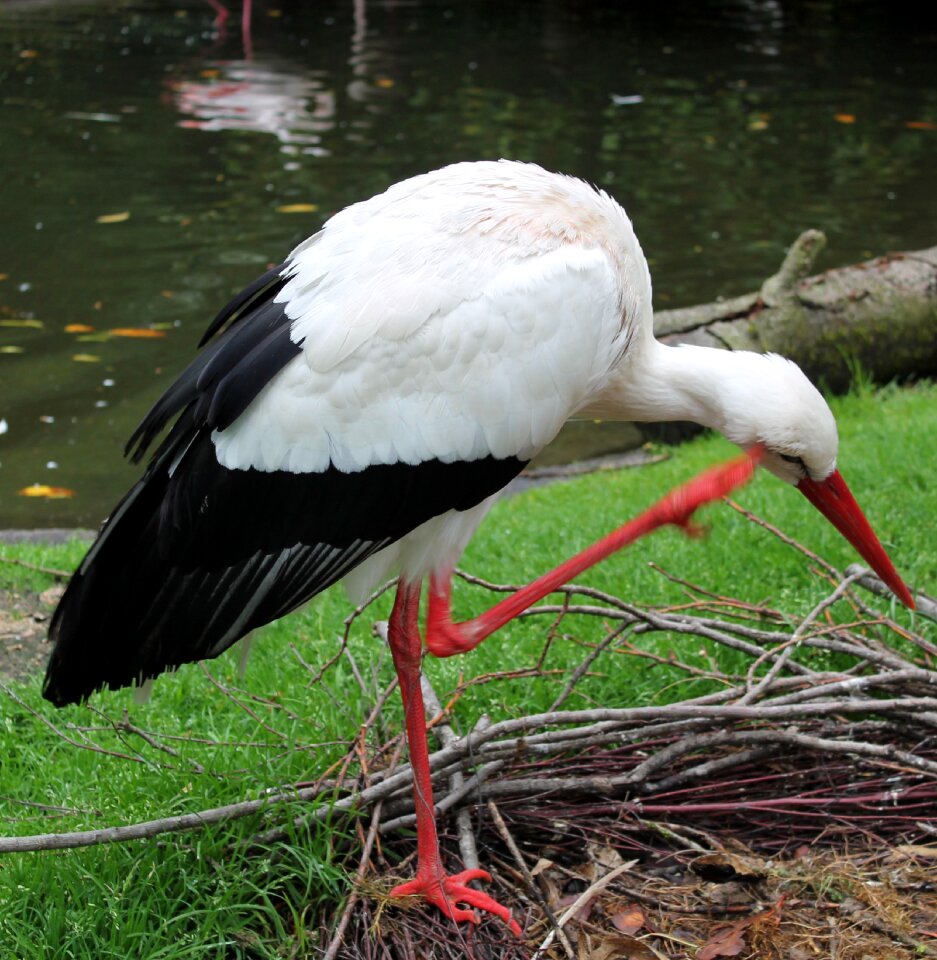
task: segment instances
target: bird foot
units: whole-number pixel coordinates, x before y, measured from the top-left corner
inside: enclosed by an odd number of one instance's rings
[[[474,910],[460,908],[457,904],[462,903],[495,915],[504,921],[515,935],[521,935],[520,925],[512,919],[511,911],[483,892],[470,887],[468,883],[474,880],[491,881],[491,875],[482,869],[472,869],[449,876],[441,872],[426,876],[417,875],[413,880],[397,885],[391,892],[392,897],[420,896],[457,922],[480,923],[479,918]]]

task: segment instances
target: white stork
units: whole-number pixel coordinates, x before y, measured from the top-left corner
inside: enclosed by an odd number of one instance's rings
[[[625,210],[603,191],[528,163],[465,162],[410,179],[344,210],[225,307],[207,330],[201,351],[135,430],[127,449],[136,462],[172,421],[140,480],[120,502],[74,576],[55,614],[44,696],[59,705],[83,700],[98,688],[138,684],[182,663],[215,657],[251,630],[286,614],[340,579],[357,597],[394,571],[400,578],[388,634],[405,707],[418,817],[417,878],[394,889],[397,895],[419,893],[455,920],[478,920],[463,904],[497,914],[519,931],[506,908],[467,884],[485,871],[446,875],[439,859],[419,677],[422,643],[417,621],[422,581],[430,579],[426,646],[438,656],[467,650],[570,575],[662,522],[686,523],[693,507],[742,481],[758,460],[783,481],[798,488],[836,525],[906,605],[914,602],[836,469],[838,431],[826,403],[796,365],[778,356],[659,344],[652,335],[651,276]],[[682,491],[613,536],[468,624],[452,624],[449,605],[451,570],[495,496],[574,416],[641,421],[689,420],[720,431],[753,456]]]

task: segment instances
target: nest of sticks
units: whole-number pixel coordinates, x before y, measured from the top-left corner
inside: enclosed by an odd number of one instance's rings
[[[874,594],[888,591],[861,567],[841,572],[760,519],[732,505],[801,552],[828,590],[806,617],[794,620],[784,612],[719,595],[674,577],[688,596],[678,607],[650,610],[590,588],[568,585],[559,603],[542,604],[527,615],[550,617],[552,632],[576,633],[576,617],[598,618],[606,625],[547,713],[479,725],[458,737],[431,686],[424,680],[428,719],[440,747],[431,757],[444,852],[451,870],[481,865],[493,873],[490,893],[513,910],[525,933],[519,941],[496,919],[458,928],[435,910],[387,901],[386,870],[404,876],[415,855],[415,839],[400,832],[414,824],[409,768],[395,765],[400,745],[386,744],[353,774],[345,768],[346,803],[364,813],[357,826],[360,844],[346,853],[356,886],[340,915],[321,918],[318,939],[325,958],[475,958],[595,960],[695,957],[864,958],[937,956],[937,645],[877,610]],[[673,704],[618,709],[563,709],[582,677],[609,651],[635,656],[713,681],[717,691]],[[692,637],[745,654],[746,672],[730,674],[647,651],[640,638],[661,632]],[[937,620],[937,602],[918,594],[919,615]],[[503,593],[517,588],[461,575],[479,588]],[[517,670],[484,677],[485,682],[518,678]],[[834,605],[849,605],[845,623],[831,615]],[[836,670],[817,667],[834,659]]]

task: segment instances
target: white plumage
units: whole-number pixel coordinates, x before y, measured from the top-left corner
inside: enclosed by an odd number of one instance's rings
[[[645,264],[625,214],[613,201],[577,180],[551,175],[531,165],[504,163],[459,164],[400,184],[337,215],[286,259],[288,282],[275,298],[292,320],[291,338],[304,349],[270,384],[236,425],[214,437],[221,462],[232,468],[322,470],[329,462],[346,472],[377,463],[468,460],[488,455],[530,457],[554,437],[562,424],[601,383],[631,324],[650,319],[650,280],[645,267],[637,290],[622,290],[617,280],[627,269],[628,254],[609,255],[609,230],[590,237],[588,228],[609,222],[602,212],[614,214],[635,262]]]

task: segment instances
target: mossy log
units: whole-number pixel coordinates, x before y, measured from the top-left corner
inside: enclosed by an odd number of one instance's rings
[[[890,254],[862,263],[807,276],[825,241],[823,234],[813,229],[802,234],[791,248],[779,272],[764,283],[760,291],[729,300],[655,314],[655,332],[666,343],[691,343],[732,349],[779,353],[796,361],[813,380],[836,392],[847,388],[857,368],[877,382],[937,375],[937,246],[921,251]]]

